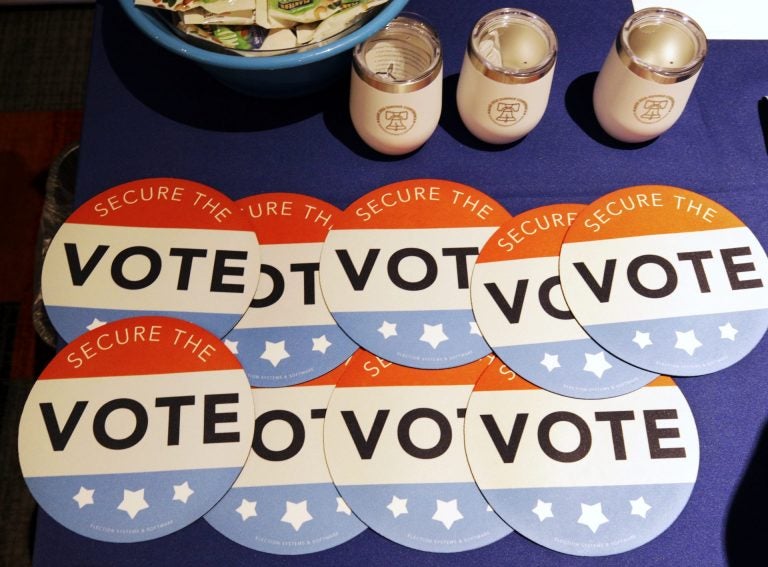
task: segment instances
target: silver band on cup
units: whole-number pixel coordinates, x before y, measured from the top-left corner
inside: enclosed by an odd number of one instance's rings
[[[401,15],[391,21],[381,30],[363,43],[357,45],[353,51],[353,70],[367,84],[380,91],[391,93],[409,93],[423,88],[433,82],[439,75],[442,69],[443,58],[441,45],[434,29],[423,21]]]
[[[672,84],[683,81],[698,73],[703,64],[707,51],[707,42],[705,34],[701,27],[690,17],[678,11],[666,8],[648,8],[635,13],[627,19],[617,35],[615,46],[618,56],[628,69],[641,78],[661,84]]]
[[[477,71],[497,82],[511,84],[521,84],[533,82],[544,76],[555,64],[558,48],[557,38],[553,30],[543,18],[526,10],[514,8],[502,8],[488,13],[476,23],[469,38],[467,52],[470,61]]]

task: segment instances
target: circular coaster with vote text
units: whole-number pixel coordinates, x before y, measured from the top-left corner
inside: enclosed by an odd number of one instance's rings
[[[750,229],[725,207],[697,193],[676,187],[650,185],[626,188],[605,195],[585,208],[574,221],[564,238],[560,259],[561,286],[571,312],[590,336],[617,357],[647,370],[678,376],[690,376],[712,373],[730,366],[748,354],[762,338],[768,326],[768,260],[762,246]]]
[[[582,556],[602,556],[627,552],[655,538],[673,523],[687,503],[698,475],[699,441],[694,419],[683,395],[671,378],[661,376],[645,387],[621,396],[597,400],[573,399],[540,389],[496,361],[484,372],[471,395],[466,414],[467,459],[480,490],[499,515],[520,534],[537,543],[563,553]]]
[[[323,426],[327,405],[335,385],[346,366],[341,365],[327,374],[309,382],[285,388],[254,388],[252,392],[256,415],[252,450],[240,475],[232,488],[204,517],[217,531],[236,542],[252,549],[280,555],[293,555],[317,552],[340,545],[363,531],[366,527],[352,512],[341,497],[330,477],[323,450]]]
[[[323,294],[333,316],[345,332],[363,348],[389,361],[416,368],[437,369],[459,366],[477,360],[491,352],[473,319],[469,291],[471,272],[480,249],[491,234],[511,216],[500,204],[474,188],[445,180],[417,179],[395,183],[372,191],[350,205],[327,236],[321,257],[320,277]]]
[[[483,335],[496,354],[511,368],[542,388],[562,395],[591,399],[618,396],[640,388],[654,379],[658,375],[617,359],[590,338],[576,321],[569,310],[561,291],[558,267],[560,247],[567,230],[584,205],[561,204],[537,208],[517,215],[495,233],[482,249],[472,275],[471,292],[474,314]]]
[[[148,178],[129,182],[104,191],[78,207],[59,229],[50,244],[43,263],[41,283],[43,301],[52,324],[64,340],[68,341],[104,323],[132,316],[160,315],[185,319],[207,329],[220,338],[224,336],[245,313],[256,289],[259,276],[259,255],[258,242],[247,217],[231,199],[215,189],[189,180],[166,178]]]
[[[122,319],[89,332],[67,344],[44,370],[30,392],[20,419],[18,444],[21,469],[29,490],[42,508],[61,524],[84,537],[111,542],[134,542],[157,538],[181,529],[203,516],[228,490],[241,471],[247,457],[253,433],[254,413],[248,381],[239,362],[218,338],[199,326],[177,319],[153,316]]]
[[[351,359],[332,395],[325,418],[324,442],[326,458],[333,480],[345,502],[361,520],[380,535],[412,549],[444,553],[475,549],[494,542],[510,533],[509,527],[495,514],[481,494],[471,475],[464,449],[464,410],[475,382],[492,357],[487,357],[461,367],[441,370],[414,369],[389,362],[360,349]]]
[[[287,386],[308,381],[323,375],[342,364],[358,347],[338,326],[328,310],[322,296],[318,276],[321,250],[327,233],[341,212],[335,207],[316,198],[292,193],[265,193],[241,199],[237,203],[252,221],[260,244],[261,274],[255,296],[244,316],[225,338],[225,342],[241,361],[252,386],[267,387]]]

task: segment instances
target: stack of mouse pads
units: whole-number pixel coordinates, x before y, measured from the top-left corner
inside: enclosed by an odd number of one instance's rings
[[[66,344],[39,377],[24,408],[19,431],[19,464],[31,492],[45,512],[75,533],[108,542],[135,542],[162,537],[202,518],[228,538],[251,549],[276,554],[308,554],[341,545],[367,528],[410,549],[446,553],[478,548],[507,537],[521,537],[563,553],[591,556],[621,553],[649,542],[672,524],[687,503],[698,473],[699,441],[693,414],[673,378],[715,373],[742,359],[762,339],[768,320],[768,260],[755,235],[730,211],[700,194],[676,187],[649,185],[619,189],[589,204],[555,204],[513,215],[487,194],[458,182],[428,179],[405,180],[368,192],[343,211],[314,197],[292,193],[265,193],[234,201],[216,189],[188,180],[153,177],[107,189],[78,208],[59,229],[48,250],[41,277],[48,316]]]

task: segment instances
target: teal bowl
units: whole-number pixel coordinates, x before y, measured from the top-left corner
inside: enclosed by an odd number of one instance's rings
[[[381,29],[401,12],[409,0],[389,0],[374,17],[352,32],[313,48],[303,51],[284,54],[249,57],[224,53],[199,47],[176,34],[156,9],[135,6],[134,0],[118,0],[130,20],[147,36],[159,45],[183,58],[194,62],[220,82],[237,91],[248,95],[269,98],[297,97],[322,90],[349,72],[351,63],[351,52],[354,46],[364,41]]]

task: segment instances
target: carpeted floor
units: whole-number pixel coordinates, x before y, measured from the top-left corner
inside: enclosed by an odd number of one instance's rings
[[[56,157],[79,140],[94,8],[91,3],[62,6],[8,6],[0,3],[0,176],[3,218],[0,222],[0,380],[0,507],[3,511],[0,533],[0,567],[30,565],[35,507],[19,471],[16,442],[19,416],[27,395],[37,375],[53,354],[53,349],[36,335],[32,316],[38,232],[44,202],[46,181]]]

